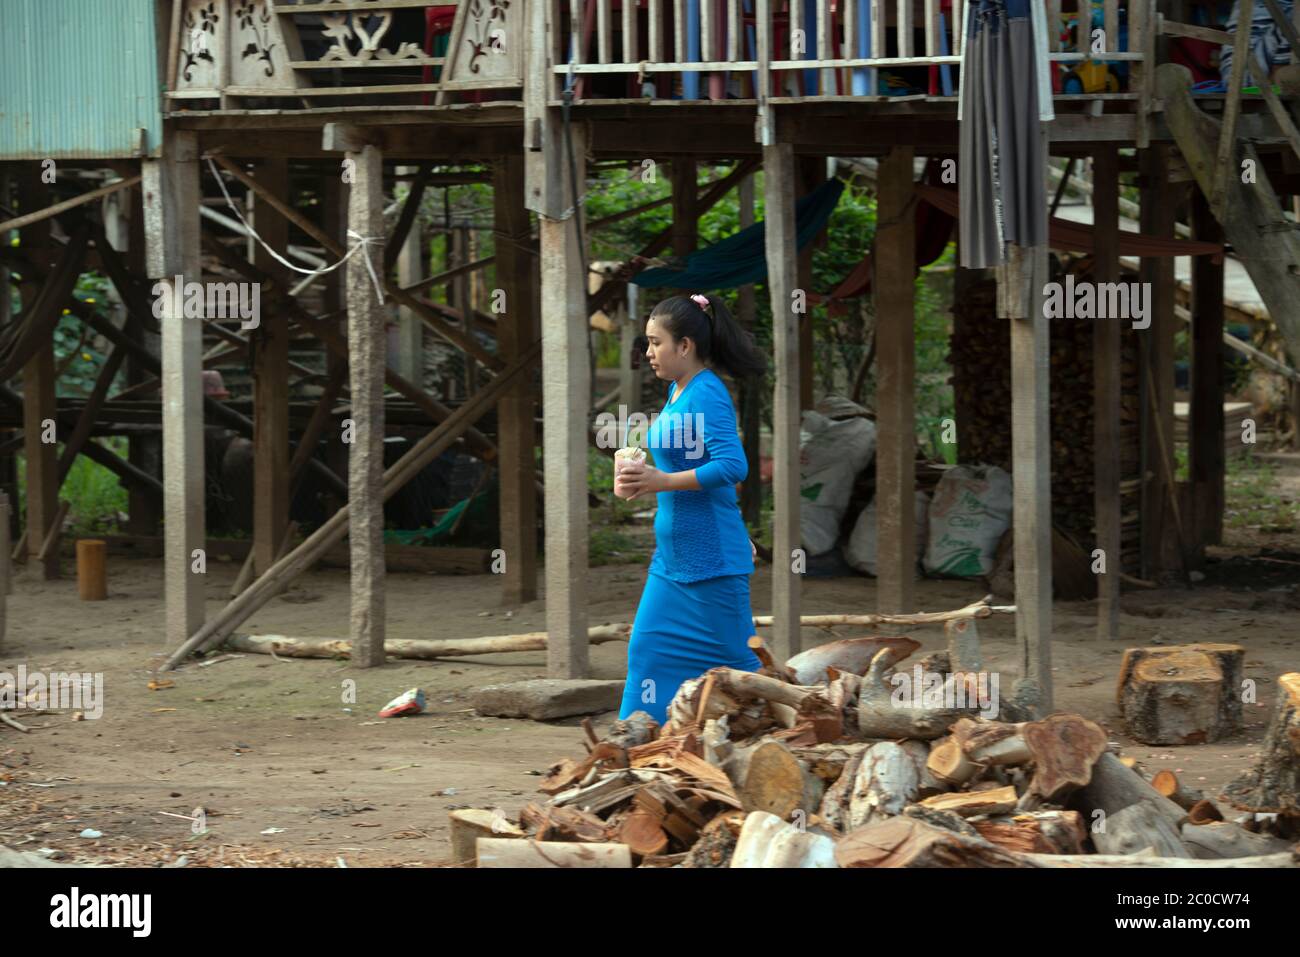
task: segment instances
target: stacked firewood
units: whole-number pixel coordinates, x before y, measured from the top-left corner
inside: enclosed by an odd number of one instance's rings
[[[1011,471],[1010,326],[996,317],[996,283],[989,279],[975,282],[954,301],[950,353],[960,462],[996,465]],[[1050,364],[1050,404],[1052,499],[1053,522],[1090,549],[1094,517],[1093,406],[1093,319],[1060,319],[1051,321]],[[1140,392],[1137,333],[1125,322],[1122,335],[1120,416],[1122,523],[1125,572],[1136,573],[1139,562]],[[1092,281],[1084,260],[1075,282]]]
[[[931,652],[910,669],[899,664],[921,646],[909,636],[835,639],[778,664],[756,636],[750,643],[764,664],[756,673],[718,667],[681,685],[662,728],[644,711],[615,722],[603,738],[585,721],[587,756],[556,762],[515,822],[484,811],[453,811],[453,843],[467,865],[568,867],[1195,866],[1194,857],[1221,866],[1300,866],[1300,825],[1285,815],[1273,815],[1270,834],[1250,815],[1233,823],[1211,802],[1166,779],[1154,788],[1135,765],[1110,753],[1105,729],[1079,714],[1056,713],[1033,721],[1014,700],[1000,699],[981,662],[975,622],[992,611],[983,603],[946,622],[948,650]]]

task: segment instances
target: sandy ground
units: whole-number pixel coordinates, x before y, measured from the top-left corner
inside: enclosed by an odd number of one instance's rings
[[[106,691],[102,718],[77,721],[68,712],[16,715],[34,728],[27,736],[0,726],[0,843],[23,850],[54,849],[71,861],[227,863],[387,865],[449,863],[447,810],[463,807],[501,807],[511,818],[534,794],[539,774],[560,757],[583,754],[577,719],[546,723],[478,717],[469,706],[473,689],[491,682],[545,676],[543,652],[430,662],[392,662],[381,669],[359,670],[340,660],[279,660],[253,655],[167,674],[175,686],[151,691],[148,684],[162,655],[161,564],[152,560],[113,561],[108,602],[80,603],[73,578],[48,583],[22,577],[9,601],[9,631],[0,653],[0,670],[103,672]],[[1300,600],[1300,557],[1295,533],[1218,550],[1207,579],[1194,587],[1131,592],[1123,598],[1122,642],[1096,640],[1093,602],[1057,603],[1054,612],[1053,668],[1057,706],[1095,719],[1150,769],[1175,768],[1190,785],[1214,791],[1254,758],[1269,713],[1276,676],[1300,668],[1295,622]],[[1114,700],[1114,678],[1124,646],[1199,641],[1236,641],[1248,647],[1245,675],[1258,683],[1259,703],[1247,706],[1244,734],[1216,745],[1158,748],[1134,744],[1122,732]],[[446,638],[543,630],[542,601],[507,611],[495,576],[455,577],[395,575],[389,577],[389,637]],[[253,617],[246,630],[260,633],[347,636],[347,573],[324,570],[309,576]],[[590,623],[631,620],[646,573],[642,564],[593,568],[589,579]],[[803,613],[864,612],[876,607],[873,579],[806,579]],[[989,667],[1002,672],[1005,694],[1018,671],[1012,619],[1000,616],[980,625]],[[979,582],[920,581],[917,606],[927,611],[958,607],[984,594]],[[418,717],[379,720],[375,713],[395,695],[417,684],[426,690],[430,710]],[[591,648],[592,677],[621,678],[625,673],[625,643]],[[209,614],[220,609],[237,567],[222,563],[209,569]],[[754,612],[770,611],[770,570],[763,565],[753,579]],[[194,837],[182,816],[201,806],[206,809],[208,834]],[[929,649],[943,647],[942,628],[929,626],[910,632]],[[1261,545],[1281,550],[1268,562],[1250,558]],[[345,679],[356,680],[355,704],[344,703]],[[603,729],[617,716],[610,711],[594,720]],[[805,647],[826,637],[806,629]],[[103,833],[101,838],[79,837],[86,827]]]

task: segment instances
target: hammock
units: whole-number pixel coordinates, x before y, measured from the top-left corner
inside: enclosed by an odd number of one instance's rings
[[[647,269],[632,277],[631,281],[642,288],[669,287],[696,289],[728,289],[765,280],[767,275],[765,240],[765,223],[760,221],[714,244],[684,256],[682,265]],[[796,202],[796,243],[801,250],[823,230],[841,195],[845,185],[839,178],[831,178]]]

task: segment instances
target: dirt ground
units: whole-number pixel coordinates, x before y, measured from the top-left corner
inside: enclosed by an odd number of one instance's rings
[[[48,847],[65,861],[152,864],[247,864],[385,866],[449,864],[447,811],[463,807],[501,807],[511,818],[534,794],[539,774],[560,757],[583,754],[577,719],[546,723],[478,717],[469,705],[473,689],[494,682],[545,676],[544,652],[427,662],[392,662],[381,669],[357,670],[342,660],[284,660],[253,654],[203,667],[193,663],[166,675],[175,686],[151,691],[148,685],[163,654],[160,562],[113,559],[108,602],[80,603],[70,565],[65,579],[48,583],[21,576],[9,601],[9,630],[0,654],[0,670],[103,672],[105,695],[102,718],[77,721],[68,712],[14,713],[33,728],[25,735],[0,725],[0,843],[26,852]],[[1254,759],[1271,707],[1276,676],[1300,668],[1296,626],[1300,594],[1300,535],[1287,533],[1238,535],[1233,546],[1217,549],[1206,579],[1194,586],[1129,592],[1123,597],[1122,641],[1098,642],[1093,602],[1056,603],[1052,654],[1057,707],[1091,716],[1151,770],[1172,767],[1191,785],[1213,792]],[[1158,748],[1133,743],[1121,730],[1114,698],[1114,678],[1125,646],[1202,641],[1237,641],[1248,648],[1244,675],[1258,682],[1259,702],[1247,706],[1244,734],[1213,745]],[[452,638],[543,630],[545,609],[541,600],[513,610],[502,608],[497,578],[393,575],[389,577],[389,637]],[[257,633],[347,636],[347,572],[320,570],[268,605],[242,629]],[[591,624],[631,620],[646,573],[643,564],[595,567],[588,578]],[[802,596],[804,614],[875,610],[875,582],[868,578],[806,579]],[[1018,673],[1013,620],[1004,614],[980,625],[988,668],[1000,671],[1004,695]],[[956,608],[984,594],[979,582],[918,581],[919,610]],[[427,714],[381,721],[375,714],[389,699],[417,684],[428,694]],[[592,677],[623,678],[627,645],[613,642],[591,648]],[[221,608],[237,567],[221,563],[209,569],[208,612]],[[770,569],[762,565],[752,581],[755,614],[770,612]],[[926,626],[910,631],[929,650],[943,646],[942,627]],[[194,837],[185,817],[201,806],[206,810],[208,832]],[[356,704],[343,703],[343,681],[356,680]],[[826,638],[814,629],[805,631],[805,647]],[[599,730],[615,719],[612,711],[594,718]],[[87,827],[104,835],[80,838]]]

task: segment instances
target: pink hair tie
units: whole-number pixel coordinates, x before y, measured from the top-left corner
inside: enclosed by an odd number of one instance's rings
[[[707,312],[709,308],[710,304],[707,298],[701,294],[693,294],[691,298],[699,307]]]

